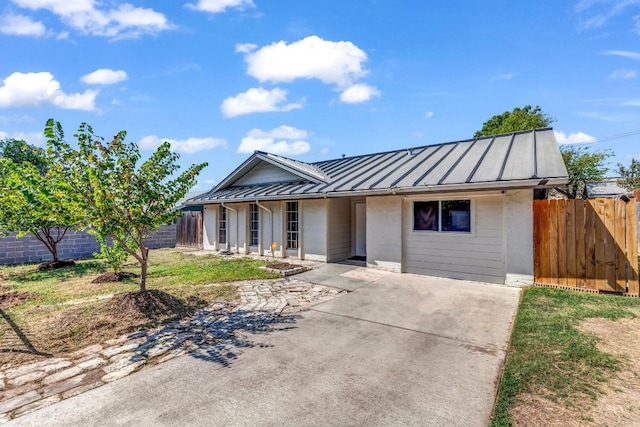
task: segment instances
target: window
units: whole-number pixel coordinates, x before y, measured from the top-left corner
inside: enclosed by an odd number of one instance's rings
[[[225,245],[227,242],[227,209],[223,206],[219,206],[219,230],[218,241],[219,245]]]
[[[299,233],[299,211],[298,202],[287,202],[286,209],[286,231],[287,235],[286,240],[287,245],[286,246],[287,249],[298,249]]]
[[[258,246],[259,242],[259,213],[257,204],[253,203],[250,206],[250,246]]]
[[[443,232],[471,232],[471,200],[448,200],[446,201],[428,201],[414,202],[414,230],[440,231]]]

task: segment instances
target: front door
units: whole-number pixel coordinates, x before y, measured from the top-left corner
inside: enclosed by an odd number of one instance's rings
[[[366,256],[366,203],[355,203],[355,256]]]

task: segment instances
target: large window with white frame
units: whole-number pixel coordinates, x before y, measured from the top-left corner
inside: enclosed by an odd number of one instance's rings
[[[413,229],[416,231],[458,232],[471,232],[471,211],[471,200],[439,200],[437,201],[418,201],[414,202],[413,207],[414,225]]]
[[[218,232],[218,241],[219,245],[226,245],[227,241],[227,210],[224,206],[220,206],[219,209]]]
[[[249,225],[250,239],[249,246],[258,246],[259,242],[259,208],[257,204],[251,202],[250,206]]]
[[[298,249],[299,245],[299,204],[296,200],[296,202],[286,202],[286,249]]]

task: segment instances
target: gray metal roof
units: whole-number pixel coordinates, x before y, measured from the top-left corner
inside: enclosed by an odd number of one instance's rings
[[[612,197],[621,195],[629,193],[629,191],[619,186],[617,182],[619,178],[606,178],[601,182],[590,182],[586,183],[587,191],[587,197],[593,198],[596,197]]]
[[[262,152],[256,152],[246,161],[212,190],[189,201],[195,203],[229,201],[344,196],[359,194],[371,194],[450,191],[493,189],[516,187],[558,186],[566,183],[568,175],[552,129],[545,128],[535,130],[364,155],[310,163],[306,163]],[[279,166],[299,176],[299,180],[258,185],[234,186],[234,182],[262,161],[266,161]]]

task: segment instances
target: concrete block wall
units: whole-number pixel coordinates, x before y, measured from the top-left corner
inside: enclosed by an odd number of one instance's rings
[[[0,238],[0,265],[18,264],[32,262],[43,262],[52,260],[51,254],[42,243],[31,234],[17,239],[15,232],[8,236]],[[59,259],[82,259],[91,258],[95,252],[99,252],[99,244],[93,236],[83,231],[78,232],[68,231],[64,238],[58,245]],[[162,226],[158,231],[150,235],[147,241],[147,246],[152,249],[175,247],[176,224]]]

